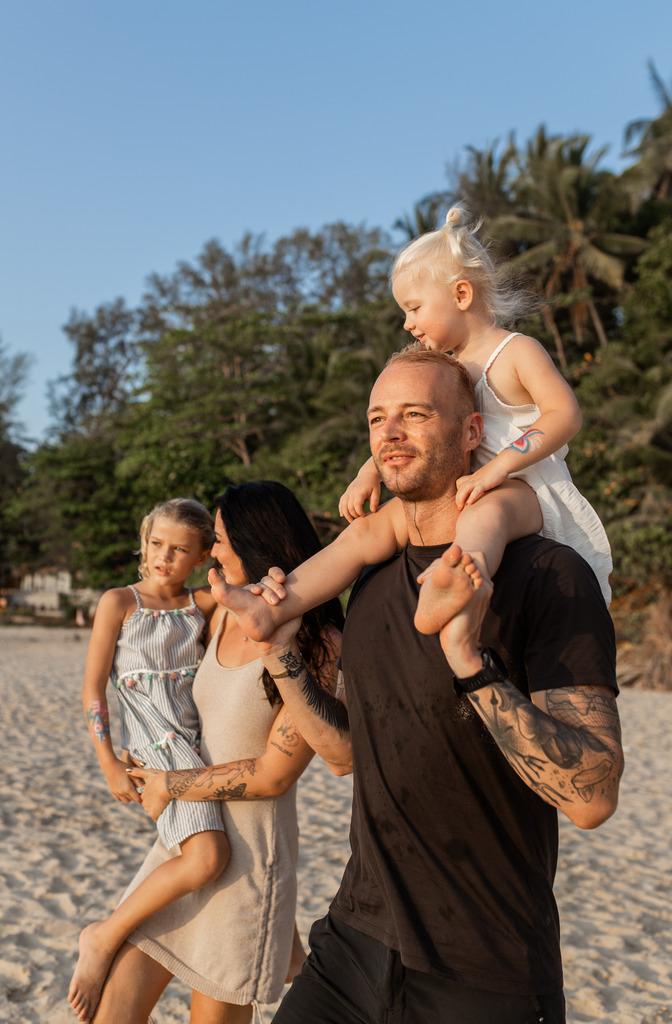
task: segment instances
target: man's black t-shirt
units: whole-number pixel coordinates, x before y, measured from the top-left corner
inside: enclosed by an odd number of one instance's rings
[[[416,577],[447,545],[409,548],[404,553],[362,579],[353,593],[345,627],[342,662],[348,698],[354,766],[354,794],[351,833],[352,855],[331,909],[336,916],[400,953],[405,966],[454,979],[468,986],[515,994],[550,993],[562,988],[558,916],[552,888],[557,858],[557,812],[537,796],[511,768],[466,697],[458,698],[437,637],[418,634],[413,625],[418,589]],[[510,544],[495,579],[495,590],[480,639],[502,655],[510,679],[522,692],[584,684],[616,687],[613,626],[593,572],[573,550],[533,536]]]

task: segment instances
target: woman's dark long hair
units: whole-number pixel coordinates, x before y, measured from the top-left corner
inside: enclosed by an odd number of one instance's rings
[[[248,581],[257,582],[267,575],[269,567],[276,565],[288,573],[320,550],[321,546],[315,530],[299,501],[287,487],[275,481],[258,481],[229,486],[215,502],[232,548],[239,558]],[[304,614],[297,640],[304,661],[319,678],[321,668],[330,657],[330,651],[325,638],[331,626],[342,631],[344,618],[339,599],[333,599]],[[273,704],[281,699],[271,675],[264,670],[264,685],[268,699]]]

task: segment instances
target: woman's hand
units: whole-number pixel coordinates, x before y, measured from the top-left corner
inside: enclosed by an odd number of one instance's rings
[[[255,641],[248,637],[249,641],[257,648],[262,659],[277,657],[281,654],[285,654],[289,651],[296,649],[295,638],[301,626],[302,618],[299,616],[279,626],[266,641]],[[275,667],[272,671],[278,671]]]
[[[149,768],[132,767],[126,769],[127,775],[133,779],[137,779],[139,784],[137,790],[143,808],[152,819],[156,821],[171,801],[171,797],[168,792],[166,778],[168,772]]]
[[[283,585],[286,579],[286,575],[282,569],[276,566],[272,566],[268,571],[268,575],[262,578],[260,582],[246,585],[248,586],[244,587],[256,596],[262,596],[267,603],[271,605],[275,605],[286,597],[286,591]]]

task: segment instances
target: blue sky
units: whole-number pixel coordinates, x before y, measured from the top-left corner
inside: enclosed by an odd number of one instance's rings
[[[29,435],[39,439],[47,423],[45,383],[70,370],[72,350],[61,329],[73,308],[88,312],[118,296],[137,304],[149,272],[170,273],[179,260],[193,261],[206,241],[215,236],[230,250],[247,230],[275,239],[301,225],[313,229],[337,220],[387,228],[427,193],[447,186],[446,171],[470,144],[480,149],[513,131],[522,145],[543,122],[551,133],[588,132],[595,147],[610,145],[604,166],[619,170],[624,125],[635,118],[656,116],[659,110],[645,64],[652,58],[665,83],[671,79],[672,4],[663,0],[568,0],[557,6],[530,0],[460,4],[447,0],[341,0],[337,3],[277,0],[5,0],[0,11],[0,125],[2,176],[0,207],[0,336],[11,353],[28,351],[35,359],[19,414]]]

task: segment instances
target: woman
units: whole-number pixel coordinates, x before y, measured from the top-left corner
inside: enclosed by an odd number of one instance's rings
[[[294,785],[314,754],[296,729],[256,651],[232,617],[218,607],[210,623],[208,648],[194,681],[193,694],[202,722],[201,757],[215,767],[177,773],[147,773],[146,779],[134,777],[147,809],[155,818],[172,796],[195,800],[221,800],[231,851],[230,863],[217,880],[205,889],[190,893],[143,924],[117,954],[106,981],[94,1019],[95,1024],[143,1024],[171,978],[176,975],[192,987],[191,1024],[249,1024],[255,1002],[276,1002],[287,977],[297,971],[303,954],[294,925],[298,839]],[[263,577],[272,564],[296,566],[319,549],[319,540],[298,501],[284,485],[266,481],[230,487],[217,501],[213,553],[227,582],[242,586]],[[334,685],[342,622],[341,608],[336,600],[305,615],[300,635],[303,655],[326,687]],[[155,867],[173,855],[158,839],[130,887],[135,887]]]

